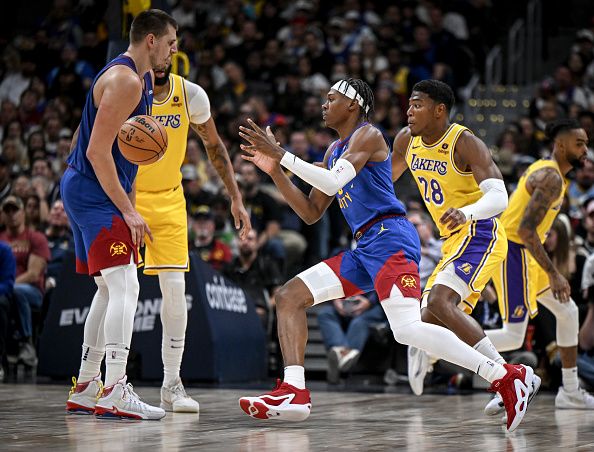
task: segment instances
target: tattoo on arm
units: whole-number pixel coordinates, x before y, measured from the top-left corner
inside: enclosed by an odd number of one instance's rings
[[[199,125],[193,125],[194,130],[198,133],[204,145],[209,159],[217,173],[224,183],[230,195],[234,194],[238,191],[234,176],[234,172],[226,147],[218,136],[217,142],[211,142],[207,133],[206,124],[201,124]]]
[[[555,268],[539,238],[537,232],[537,228],[543,220],[554,200],[559,197],[562,186],[562,181],[560,175],[553,168],[545,168],[532,174],[528,177],[527,184],[533,188],[531,197],[520,224],[519,231],[526,247],[542,268],[548,273],[555,271]]]

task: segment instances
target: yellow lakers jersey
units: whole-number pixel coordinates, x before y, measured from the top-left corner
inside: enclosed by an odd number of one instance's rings
[[[439,230],[441,236],[445,238],[462,227],[450,231],[438,221],[449,207],[458,208],[458,209],[475,202],[482,197],[482,193],[471,172],[464,171],[456,167],[454,160],[454,151],[456,143],[459,137],[467,128],[458,124],[453,123],[439,140],[431,145],[425,144],[420,136],[412,137],[409,142],[406,154],[406,160],[412,174],[419,188],[427,208]]]
[[[188,109],[184,80],[178,75],[170,74],[169,78],[170,86],[169,92],[166,98],[160,102],[154,99],[151,113],[165,126],[168,137],[168,146],[163,158],[159,161],[153,164],[139,167],[136,183],[138,191],[156,192],[175,188],[181,184],[182,177],[180,169],[185,157],[190,117]]]
[[[519,236],[518,232],[523,216],[531,197],[526,187],[526,181],[531,174],[540,169],[549,167],[554,169],[559,172],[563,182],[561,193],[558,198],[554,200],[541,222],[537,227],[537,233],[541,241],[544,242],[547,234],[560,210],[567,186],[567,181],[563,176],[555,160],[546,160],[542,159],[532,163],[519,180],[517,188],[510,197],[508,206],[501,217],[501,221],[504,226],[508,240],[512,241],[516,243],[523,244],[523,240]]]

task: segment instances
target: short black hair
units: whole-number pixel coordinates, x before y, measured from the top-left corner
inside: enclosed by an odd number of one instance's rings
[[[150,9],[141,12],[135,17],[131,25],[130,34],[130,43],[137,43],[141,41],[149,34],[153,34],[156,38],[163,36],[167,31],[167,26],[170,25],[176,30],[178,29],[178,24],[172,17],[163,11],[158,9]]]
[[[454,105],[455,101],[455,97],[452,89],[445,83],[438,80],[430,79],[418,82],[414,85],[412,91],[416,91],[424,93],[436,103],[443,103],[445,106],[447,111],[450,112]]]
[[[363,106],[359,105],[360,106],[361,114],[365,119],[365,120],[369,120],[371,114],[374,108],[374,96],[373,91],[370,87],[364,80],[358,79],[349,78],[345,80],[349,85],[353,87],[358,95],[360,95],[363,100]]]
[[[545,132],[546,136],[551,140],[554,140],[559,134],[571,130],[580,129],[583,127],[574,119],[564,118],[549,123],[546,125]]]

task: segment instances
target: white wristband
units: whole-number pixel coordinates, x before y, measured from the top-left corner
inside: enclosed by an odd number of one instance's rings
[[[352,164],[346,159],[339,158],[331,170],[325,169],[306,162],[289,152],[285,152],[280,162],[282,166],[288,169],[300,178],[322,192],[329,196],[333,196],[356,176],[356,171]]]
[[[484,194],[481,198],[471,205],[465,206],[459,209],[466,217],[467,221],[475,220],[479,220],[491,218],[499,214],[504,211],[508,204],[508,195],[503,180],[494,178],[483,180],[478,186]]]

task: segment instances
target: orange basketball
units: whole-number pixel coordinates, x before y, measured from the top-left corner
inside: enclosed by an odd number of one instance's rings
[[[139,165],[147,165],[156,162],[162,158],[167,148],[168,142],[167,133],[165,127],[156,119],[147,115],[139,115],[130,118],[122,125],[118,134],[118,146],[123,156],[132,163]]]

